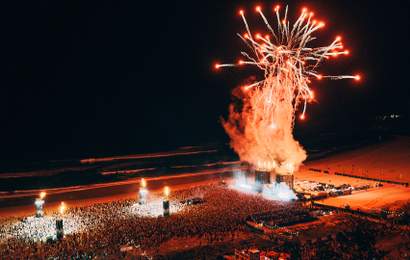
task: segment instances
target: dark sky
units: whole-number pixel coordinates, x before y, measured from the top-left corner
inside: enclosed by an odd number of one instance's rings
[[[254,72],[229,70],[216,73],[211,68],[213,61],[236,61],[243,46],[234,33],[244,31],[237,13],[239,7],[245,8],[253,27],[264,28],[253,11],[255,3],[261,3],[265,10],[272,7],[276,2],[186,1],[55,1],[9,1],[1,6],[1,65],[0,122],[0,152],[3,159],[71,158],[86,155],[115,154],[164,149],[169,147],[227,140],[218,120],[227,113],[231,90]],[[282,5],[288,3],[292,14],[299,12],[302,6],[309,7],[326,22],[326,29],[317,36],[329,43],[338,33],[343,36],[345,45],[351,50],[352,56],[322,65],[324,72],[363,73],[365,79],[360,86],[348,81],[339,82],[328,81],[315,85],[319,103],[309,106],[309,119],[303,126],[298,123],[298,129],[311,126],[318,132],[324,129],[352,127],[363,119],[379,113],[409,113],[409,9],[405,1],[387,1],[383,5],[375,1],[324,1],[281,1]]]

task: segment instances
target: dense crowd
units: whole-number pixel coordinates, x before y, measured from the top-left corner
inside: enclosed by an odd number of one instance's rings
[[[196,237],[211,243],[227,238],[235,239],[235,233],[245,229],[245,221],[250,215],[260,212],[268,212],[275,209],[283,208],[289,208],[289,204],[293,204],[296,202],[280,202],[263,199],[260,195],[243,194],[218,185],[210,185],[174,192],[169,199],[173,203],[195,197],[203,197],[204,203],[182,207],[171,204],[171,212],[176,209],[169,217],[143,217],[141,211],[135,210],[138,206],[135,201],[121,201],[101,204],[80,208],[72,208],[66,213],[76,219],[72,224],[78,229],[73,228],[62,241],[51,243],[31,239],[27,234],[32,234],[16,228],[17,224],[28,220],[15,219],[1,220],[0,227],[0,254],[4,258],[45,258],[50,257],[73,258],[117,256],[121,254],[120,248],[125,245],[146,250],[154,255],[161,244],[175,237]],[[30,229],[36,229],[35,225],[31,225]],[[288,214],[292,215],[292,210],[288,210]]]
[[[171,217],[161,217],[162,209],[161,198],[150,198],[148,205],[139,205],[136,200],[129,200],[98,204],[79,208],[71,208],[63,215],[65,234],[63,241],[45,242],[46,238],[55,235],[55,219],[63,217],[57,214],[48,215],[40,219],[35,217],[0,219],[0,254],[2,259],[60,258],[65,259],[104,258],[119,258],[122,254],[121,247],[131,247],[149,255],[158,255],[160,245],[174,238],[195,238],[209,245],[217,244],[221,241],[235,240],[238,233],[246,230],[246,220],[251,219],[277,225],[300,221],[300,217],[308,216],[308,211],[297,202],[283,202],[268,200],[259,195],[245,194],[219,185],[209,185],[173,192],[169,199],[171,203]],[[313,240],[303,244],[296,243],[292,250],[292,239],[283,250],[310,259],[345,257],[354,255],[358,257],[379,257],[383,255],[383,249],[377,249],[375,239],[390,235],[394,226],[375,225],[360,218],[344,215],[338,230],[333,236],[326,235],[323,239]],[[191,198],[201,198],[201,204],[189,205],[182,203]],[[409,204],[405,204],[403,217],[408,220]],[[410,241],[409,235],[402,235],[403,241]],[[276,234],[271,240],[280,239]],[[399,230],[393,232],[404,232]]]
[[[0,225],[0,241],[3,241],[9,238],[18,237],[25,240],[41,241],[45,241],[48,239],[52,239],[56,232],[55,233],[56,219],[62,219],[64,223],[64,229],[66,234],[69,234],[82,231],[86,228],[86,224],[87,220],[76,215],[72,213],[63,216],[54,213],[54,214],[38,218],[34,216],[23,218],[18,221],[11,221],[12,219],[9,220],[7,224]]]

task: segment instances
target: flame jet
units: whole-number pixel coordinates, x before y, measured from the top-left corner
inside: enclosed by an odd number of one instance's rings
[[[248,48],[249,52],[241,51],[242,58],[236,64],[214,64],[215,69],[248,65],[255,66],[263,72],[263,79],[235,89],[233,93],[239,101],[230,105],[229,118],[222,121],[224,127],[231,140],[231,146],[238,154],[242,160],[250,163],[261,170],[274,171],[283,174],[292,174],[306,158],[307,154],[300,144],[293,138],[293,131],[295,119],[295,112],[301,109],[300,120],[306,119],[306,108],[308,103],[314,100],[314,92],[308,87],[312,79],[320,80],[326,78],[335,80],[342,79],[348,79],[361,80],[360,75],[341,75],[333,76],[320,74],[317,70],[318,66],[322,61],[341,55],[348,55],[349,51],[344,49],[340,35],[336,37],[329,45],[320,47],[311,46],[312,41],[316,39],[312,34],[326,24],[313,18],[314,14],[303,7],[300,15],[292,25],[288,18],[288,6],[282,15],[279,6],[274,7],[275,18],[273,20],[275,27],[271,26],[261,7],[257,6],[254,11],[260,15],[269,33],[265,35],[258,33],[252,33],[244,14],[244,10],[240,10],[239,14],[244,22],[246,32],[238,35]]]

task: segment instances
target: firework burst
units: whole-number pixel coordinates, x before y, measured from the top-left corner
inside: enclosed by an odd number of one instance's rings
[[[318,47],[309,46],[315,38],[313,33],[325,26],[324,22],[314,20],[314,14],[303,7],[300,15],[292,25],[288,18],[288,7],[286,6],[282,17],[279,6],[274,6],[275,19],[273,19],[275,26],[271,25],[259,5],[254,10],[259,14],[266,26],[269,34],[252,33],[244,14],[243,10],[238,11],[244,22],[246,32],[238,35],[248,48],[248,52],[241,52],[243,58],[234,64],[215,64],[215,69],[248,65],[255,66],[263,72],[263,79],[241,87],[240,106],[231,105],[229,119],[223,122],[224,127],[231,139],[231,144],[242,160],[247,161],[259,168],[267,170],[275,170],[282,173],[292,173],[306,158],[306,153],[293,136],[293,129],[295,118],[295,112],[301,107],[300,119],[305,120],[307,103],[314,100],[315,96],[313,91],[308,87],[312,79],[320,80],[325,78],[334,79],[349,79],[360,80],[360,75],[341,75],[333,76],[320,74],[317,69],[319,64],[324,60],[341,55],[348,55],[349,51],[344,49],[341,37],[337,36],[329,45]]]

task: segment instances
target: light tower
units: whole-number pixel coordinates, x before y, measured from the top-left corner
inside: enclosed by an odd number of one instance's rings
[[[254,173],[255,177],[255,187],[258,192],[260,192],[263,190],[263,186],[271,183],[271,175],[272,171],[270,168],[271,165],[267,163],[263,162],[259,162],[255,165],[251,165],[250,168],[253,173]]]
[[[276,182],[278,183],[282,183],[282,182],[286,184],[289,188],[293,190],[294,188],[294,175],[292,174],[276,174]]]
[[[35,199],[34,206],[35,204],[35,211],[36,209],[35,216],[38,218],[43,217],[44,215],[43,207],[45,202],[44,199],[46,195],[46,192],[42,191],[41,193],[40,191],[39,197]]]
[[[140,187],[138,195],[138,203],[142,205],[147,203],[148,191],[146,187],[147,184],[145,179],[143,178],[142,178],[140,183]]]
[[[164,217],[166,217],[170,215],[170,208],[169,210],[170,205],[169,200],[170,188],[167,186],[165,186],[164,189],[163,207],[163,213]]]
[[[61,202],[59,209],[59,218],[56,219],[56,237],[58,240],[62,240],[64,236],[63,218],[64,213],[66,209],[65,203],[63,202]]]

